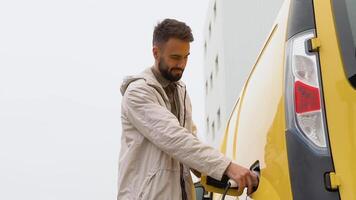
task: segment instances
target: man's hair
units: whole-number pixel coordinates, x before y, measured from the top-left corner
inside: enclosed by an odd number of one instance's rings
[[[188,26],[183,22],[173,19],[164,19],[162,22],[158,23],[154,29],[153,36],[153,45],[160,44],[167,42],[170,38],[174,38],[189,42],[190,42],[194,41],[193,35],[190,27]]]

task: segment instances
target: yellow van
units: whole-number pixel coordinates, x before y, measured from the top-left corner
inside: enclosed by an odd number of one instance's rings
[[[260,169],[260,182],[257,190],[251,195],[251,199],[258,200],[356,200],[356,47],[356,0],[286,0],[281,9],[270,33],[255,63],[229,119],[221,145],[221,151],[232,158],[238,163],[248,167],[257,161]],[[207,191],[221,193],[221,189],[216,188],[206,183],[206,177],[202,177],[202,183]],[[197,199],[221,199],[220,195],[206,195]],[[238,197],[229,196],[225,199],[246,199],[245,194],[228,193],[242,196]]]

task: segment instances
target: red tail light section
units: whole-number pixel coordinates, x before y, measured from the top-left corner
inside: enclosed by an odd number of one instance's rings
[[[296,81],[294,86],[295,98],[295,112],[299,114],[313,111],[317,111],[320,110],[321,106],[320,99],[320,93],[319,88],[314,87],[306,84],[300,81]]]

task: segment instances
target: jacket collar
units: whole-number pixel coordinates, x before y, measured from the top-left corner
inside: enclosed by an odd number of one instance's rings
[[[154,67],[155,66],[151,67],[152,72],[157,80],[161,85],[164,89],[165,88],[170,84],[172,83],[172,82],[163,77],[159,71]]]

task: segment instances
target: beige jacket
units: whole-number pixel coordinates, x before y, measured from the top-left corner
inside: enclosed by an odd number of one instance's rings
[[[123,96],[122,103],[122,129],[121,148],[119,162],[118,191],[118,200],[181,200],[180,169],[180,162],[184,164],[184,171],[185,189],[189,200],[195,199],[194,187],[190,173],[190,168],[194,169],[220,180],[231,160],[215,149],[199,141],[197,137],[193,134],[193,126],[190,100],[186,92],[185,85],[180,80],[178,83],[178,91],[181,108],[180,113],[181,122],[170,111],[170,104],[168,98],[159,82],[157,81],[150,68],[148,68],[139,75],[126,78],[121,87],[121,92]]]

